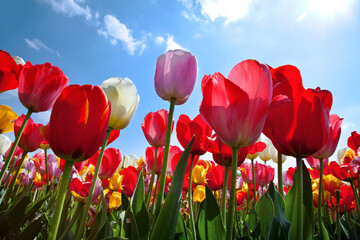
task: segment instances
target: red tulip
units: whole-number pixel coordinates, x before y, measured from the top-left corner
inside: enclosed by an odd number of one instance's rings
[[[354,130],[351,134],[351,135],[348,139],[347,143],[348,147],[352,149],[356,153],[357,153],[360,146],[360,134],[359,134],[355,131]]]
[[[197,75],[197,62],[195,57],[189,52],[182,50],[171,50],[163,54],[158,57],[156,65],[155,80],[155,89],[158,96],[165,100],[170,101],[171,98],[175,98],[175,104],[180,105],[186,102],[193,90],[195,83]]]
[[[213,155],[213,159],[216,163],[224,166],[225,165],[231,166],[232,158],[232,148],[224,143],[218,138],[216,134],[214,134],[212,139],[206,138],[204,137],[200,140],[202,140],[201,145],[209,151]],[[266,146],[263,142],[257,142],[247,147],[243,147],[239,148],[238,157],[238,166],[240,166],[244,161],[250,149],[252,153],[254,153],[258,151],[262,151]]]
[[[88,196],[89,195],[90,187],[92,183],[92,181],[82,181],[78,178],[73,178],[70,183],[70,189],[73,193],[75,199],[80,202],[85,203],[87,195]],[[102,190],[100,181],[97,181],[95,187],[94,192],[92,197],[92,201],[93,201],[97,200],[101,193],[101,189]]]
[[[326,167],[328,164],[328,158],[323,159],[319,160],[319,159],[312,156],[308,156],[306,159],[307,163],[309,164],[311,168],[319,171],[320,169],[320,161],[323,161],[323,165]]]
[[[243,147],[253,144],[259,137],[264,126],[269,105],[272,98],[272,89],[271,76],[268,67],[254,60],[246,60],[236,65],[231,71],[227,79],[219,73],[209,76],[204,76],[202,83],[202,87],[203,99],[200,106],[200,113],[204,120],[211,126],[222,141],[231,147]]]
[[[120,175],[124,176],[123,177],[122,184],[122,188],[125,194],[129,197],[130,197],[133,195],[137,182],[138,176],[140,171],[135,168],[136,167],[130,166],[126,168],[125,168],[120,171]]]
[[[98,151],[105,137],[110,113],[110,107],[106,96],[101,88],[97,86],[85,85],[71,85],[64,89],[55,103],[52,111],[48,128],[44,131],[47,139],[54,153],[59,157],[69,161],[83,161],[89,158]]]
[[[176,131],[179,142],[182,146],[184,149],[187,146],[193,136],[195,136],[193,144],[191,149],[191,153],[194,154],[198,155],[202,155],[206,153],[206,149],[203,148],[200,143],[201,143],[201,139],[203,136],[207,137],[211,137],[212,129],[206,123],[202,118],[200,114],[195,117],[193,121],[191,121],[189,117],[187,115],[183,114],[181,114],[177,122]]]
[[[211,168],[207,175],[207,183],[210,189],[214,191],[216,190],[220,190],[222,188],[223,184],[225,170],[223,166],[219,165],[216,165]]]
[[[28,152],[32,152],[36,150],[40,147],[40,143],[43,141],[43,137],[40,132],[40,128],[44,125],[38,124],[33,122],[32,118],[29,118],[29,119],[24,129],[20,139],[19,142],[19,147],[25,151]],[[14,131],[16,137],[18,133],[23,122],[25,118],[25,115],[21,115],[15,122],[14,127]]]
[[[325,159],[331,157],[335,151],[338,144],[341,133],[341,127],[343,119],[344,118],[339,118],[337,114],[334,114],[330,115],[330,128],[329,135],[328,139],[326,143],[322,148],[312,155],[314,157],[318,159]]]
[[[141,124],[142,129],[144,133],[145,137],[151,146],[158,147],[164,146],[165,145],[166,135],[167,124],[169,112],[166,110],[162,109],[156,112],[151,112],[147,114],[144,120],[144,124]],[[174,120],[173,123],[174,125]],[[173,124],[172,127],[173,129]]]
[[[254,167],[255,169],[255,175],[256,183],[263,187],[270,183],[270,182],[274,180],[274,168],[265,164],[255,163]]]
[[[274,97],[269,109],[265,126],[263,132],[272,142],[276,149],[282,154],[297,157],[306,157],[320,150],[328,140],[329,132],[329,113],[331,105],[328,101],[332,94],[327,91],[318,92],[310,89],[306,90],[303,88],[301,76],[299,70],[293,66],[287,65],[272,70],[273,82],[274,82],[273,95]]]
[[[25,107],[33,112],[37,112],[46,111],[51,109],[61,92],[68,84],[68,79],[61,70],[61,69],[48,63],[36,65],[32,66],[30,63],[25,64],[20,73],[19,80],[19,87],[18,92],[20,101]]]
[[[109,136],[109,138],[107,144],[108,145],[114,141],[118,138],[120,134],[120,130],[112,130]]]
[[[149,170],[153,171],[154,158],[155,154],[155,147],[147,147],[145,152],[146,158],[146,164]],[[163,161],[164,148],[162,147],[158,147],[157,155],[156,159],[156,167],[155,171],[157,175],[160,175],[162,165]]]
[[[287,187],[289,187],[293,186],[293,176],[296,169],[297,168],[289,167],[291,168],[287,168],[289,169],[283,172],[283,185]]]
[[[359,157],[355,157],[349,164],[344,164],[340,165],[334,161],[330,162],[329,166],[332,173],[335,177],[343,181],[347,181],[350,182],[355,180],[359,177],[360,171],[360,161]]]
[[[176,146],[171,146],[170,148],[169,155],[169,159],[170,163],[168,167],[168,172],[174,173],[176,167],[178,162],[180,159],[183,152],[181,149]],[[189,173],[191,165],[191,155],[190,155],[188,160],[186,169],[186,173]],[[199,158],[199,155],[195,155],[194,160],[194,165],[196,164]]]
[[[99,171],[99,173],[98,177],[101,179],[107,179],[111,177],[115,172],[118,168],[122,159],[122,156],[120,150],[113,148],[107,148],[104,152]],[[89,159],[89,163],[96,167],[100,153],[100,149]]]
[[[5,50],[0,50],[0,93],[4,91],[15,89],[18,87],[18,83],[19,73],[21,69],[22,65],[18,65],[8,52],[4,51]]]

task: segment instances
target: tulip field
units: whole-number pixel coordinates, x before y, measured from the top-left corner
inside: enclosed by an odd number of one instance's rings
[[[23,113],[15,113],[10,106],[0,105],[0,239],[77,239],[129,239],[133,240],[184,239],[278,239],[312,239],[360,239],[360,135],[355,130],[347,138],[347,148],[336,152],[341,133],[342,118],[331,112],[333,97],[331,92],[322,88],[304,89],[299,68],[292,65],[273,67],[251,59],[235,63],[227,77],[216,71],[213,75],[198,76],[197,58],[186,50],[170,50],[155,59],[154,87],[157,95],[169,103],[169,108],[147,113],[140,127],[149,145],[144,151],[144,157],[123,156],[117,147],[108,147],[131,122],[141,100],[131,79],[114,77],[104,81],[100,86],[72,84],[60,68],[49,63],[35,65],[0,49],[0,94],[17,88],[19,101],[28,111]],[[192,119],[185,113],[174,119],[175,107],[186,103],[195,86],[195,82],[201,80],[202,97],[198,114]],[[47,125],[34,122],[32,114],[52,110]],[[294,159],[291,167],[283,169],[283,163],[288,158]],[[177,138],[180,146],[170,145],[171,138]],[[14,142],[3,133],[14,132]],[[212,157],[209,161],[202,158],[205,153]],[[338,160],[329,160],[334,154]],[[267,164],[271,159],[276,165]]]

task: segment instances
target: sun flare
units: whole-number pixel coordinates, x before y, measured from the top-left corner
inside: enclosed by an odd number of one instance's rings
[[[315,11],[319,13],[325,17],[329,17],[338,14],[342,14],[346,13],[350,6],[350,4],[352,0],[309,0],[308,2],[309,10],[311,11]]]

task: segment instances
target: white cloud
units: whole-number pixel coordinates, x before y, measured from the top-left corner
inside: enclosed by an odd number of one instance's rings
[[[81,3],[85,2],[82,0],[40,0],[48,4],[52,7],[54,11],[58,13],[62,13],[71,17],[74,16],[81,16],[85,17],[86,20],[90,20],[92,17],[91,11],[89,7],[80,5],[80,3]]]
[[[134,38],[130,29],[129,29],[114,16],[110,15],[106,15],[104,18],[104,28],[98,30],[98,33],[103,36],[107,39],[109,39],[109,41],[112,45],[116,45],[119,41],[123,43],[126,47],[130,54],[132,55],[134,54],[136,50],[140,49],[140,55],[142,52],[146,47],[146,45],[142,39],[142,41],[134,39]]]
[[[28,46],[33,49],[37,51],[44,49],[48,51],[53,52],[57,54],[57,56],[61,57],[60,53],[50,48],[38,39],[32,39],[24,38],[25,41]]]
[[[307,16],[309,12],[306,12],[302,13],[298,18],[297,16],[296,22],[301,22],[306,16],[307,18]]]
[[[184,48],[174,40],[174,36],[170,35],[167,36],[166,44],[167,46],[166,51],[178,49],[180,49],[187,50]]]
[[[195,12],[199,6],[201,14],[212,21],[214,21],[219,18],[224,18],[226,24],[231,23],[229,22],[234,22],[246,16],[248,12],[250,3],[253,1],[251,0],[194,0],[178,0],[187,10],[182,11],[182,15],[187,19],[191,20],[200,21],[200,18],[197,17]]]
[[[158,45],[162,45],[165,41],[165,39],[164,38],[160,36],[156,36],[154,41],[156,41],[154,42]]]
[[[198,0],[201,5],[201,13],[206,16],[207,16],[212,20],[210,21],[214,21],[218,18],[222,17],[226,19],[225,23],[228,23],[236,21],[245,16],[248,12],[249,4],[250,4],[252,0]]]

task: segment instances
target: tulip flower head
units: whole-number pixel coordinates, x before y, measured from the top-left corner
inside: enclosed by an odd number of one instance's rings
[[[116,130],[121,130],[128,126],[134,115],[138,105],[140,98],[137,92],[136,87],[131,80],[127,78],[123,79],[118,77],[116,77],[104,81],[100,86],[104,91],[107,97],[111,103],[111,111],[109,123],[109,127]]]
[[[103,142],[107,129],[110,113],[110,106],[105,94],[100,87],[88,85],[71,85],[64,89],[55,103],[52,111],[48,128],[44,130],[46,140],[48,141],[54,153],[59,157],[68,161],[83,161],[89,158],[96,153]]]
[[[146,139],[149,143],[152,146],[156,147],[160,147],[165,145],[166,135],[167,123],[169,112],[170,111],[162,109],[156,112],[151,112],[147,114],[144,120],[144,122],[141,126],[144,133]],[[173,128],[174,120],[172,124],[172,130]]]
[[[236,65],[231,71],[227,79],[221,73],[216,73],[211,76],[204,76],[202,83],[202,87],[203,99],[200,106],[200,113],[203,118],[214,130],[219,138],[225,143],[231,147],[244,147],[253,144],[260,136],[266,119],[268,108],[272,98],[272,86],[270,70],[266,65],[261,64],[255,60],[246,60]]]
[[[0,134],[13,131],[14,129],[14,122],[12,122],[18,118],[18,115],[9,107],[5,105],[0,105]]]
[[[197,185],[193,193],[193,201],[196,203],[201,203],[206,197],[205,187],[202,185]]]
[[[19,87],[18,92],[19,98],[21,102],[25,107],[33,112],[39,112],[46,111],[52,108],[56,100],[60,94],[63,89],[67,86],[69,81],[68,79],[61,70],[61,69],[49,63],[34,65],[29,63],[25,64],[20,73],[19,80]]]
[[[40,147],[40,144],[43,140],[44,139],[41,133],[40,134],[40,129],[43,125],[42,124],[38,124],[33,122],[32,118],[29,118],[29,119],[24,129],[19,142],[19,147],[25,151],[28,152],[32,152],[36,150]],[[22,124],[25,118],[25,115],[22,115],[15,121],[14,130],[15,135],[16,137]]]
[[[176,50],[171,50],[163,54],[158,57],[156,65],[155,80],[155,89],[158,96],[164,100],[169,101],[173,98],[175,99],[175,104],[178,105],[184,104],[188,99],[192,92],[194,88],[197,76],[197,62],[195,57],[189,52],[182,50],[178,49]]]
[[[0,155],[2,155],[6,153],[10,147],[12,142],[11,141],[6,135],[0,134]]]
[[[7,52],[3,50],[0,50],[0,93],[9,90],[15,89],[18,87],[18,83],[19,73],[21,69],[22,65],[23,62],[19,62],[19,65],[12,56]]]

